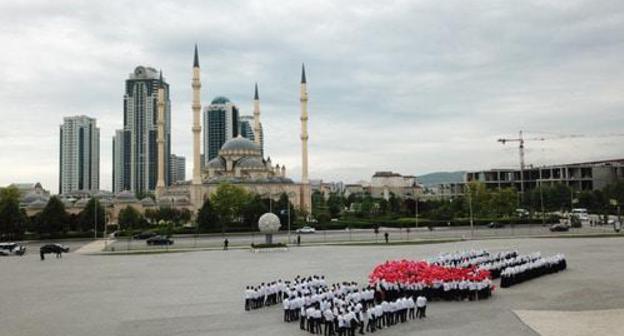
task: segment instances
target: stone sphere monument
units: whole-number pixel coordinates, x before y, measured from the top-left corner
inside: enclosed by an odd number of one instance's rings
[[[278,232],[281,225],[279,217],[273,213],[265,213],[260,217],[258,221],[258,225],[260,232],[265,233],[265,240],[266,244],[272,244],[272,234]]]

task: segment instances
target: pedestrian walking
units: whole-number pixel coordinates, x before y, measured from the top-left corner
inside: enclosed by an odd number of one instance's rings
[[[389,240],[389,233],[387,232],[384,233],[385,243],[388,244]]]
[[[224,244],[224,250],[228,250],[229,240],[226,238],[225,237]]]

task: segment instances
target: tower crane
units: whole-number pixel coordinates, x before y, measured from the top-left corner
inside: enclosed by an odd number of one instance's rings
[[[504,145],[508,142],[519,142],[520,173],[520,187],[522,195],[524,195],[524,171],[525,167],[524,152],[524,141],[541,141],[557,139],[572,138],[599,137],[619,137],[624,136],[624,134],[618,133],[607,134],[590,136],[577,134],[571,135],[560,135],[555,137],[549,138],[540,137],[526,138],[523,137],[523,131],[520,129],[518,138],[501,138],[496,140]]]
[[[521,193],[524,194],[524,171],[525,167],[524,152],[524,141],[542,141],[547,140],[542,137],[530,138],[525,139],[523,136],[523,131],[520,129],[518,138],[501,138],[496,140],[504,145],[508,142],[519,142],[520,171],[520,185]]]

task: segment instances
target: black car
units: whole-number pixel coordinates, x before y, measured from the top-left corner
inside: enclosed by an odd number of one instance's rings
[[[566,224],[556,223],[558,224],[554,224],[550,227],[550,231],[553,232],[565,232],[569,231],[569,226],[565,225]]]
[[[155,236],[150,238],[146,240],[147,245],[173,245],[174,241],[170,239],[166,236]]]
[[[488,227],[491,228],[503,228],[504,226],[504,224],[497,222],[492,222],[488,224]]]
[[[153,232],[143,232],[133,236],[133,239],[139,240],[143,240],[155,237],[157,236],[157,234]]]
[[[6,256],[15,255],[22,256],[26,253],[26,248],[22,245],[17,243],[0,243],[0,256]]]

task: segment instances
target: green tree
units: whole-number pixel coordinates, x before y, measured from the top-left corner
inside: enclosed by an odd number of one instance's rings
[[[145,218],[152,226],[157,225],[158,221],[161,219],[159,209],[146,209],[144,213]]]
[[[255,195],[250,197],[241,210],[244,226],[249,229],[253,231],[258,229],[257,225],[259,217],[264,213],[268,212],[268,208],[265,204],[265,202],[260,195]],[[279,210],[281,207],[277,204],[274,205]]]
[[[392,191],[390,194],[389,200],[388,198],[389,208],[390,212],[394,214],[399,214],[401,209],[401,200],[398,198],[396,196]]]
[[[516,208],[517,202],[517,193],[515,189],[511,188],[505,188],[503,189],[494,191],[490,191],[488,212],[487,215],[498,217],[511,216],[514,212]]]
[[[105,209],[97,199],[91,198],[86,205],[84,209],[80,212],[79,217],[79,230],[83,232],[93,231],[96,223],[97,223],[97,231],[103,233],[106,219]]]
[[[37,215],[38,233],[45,236],[54,237],[66,232],[69,221],[69,217],[61,200],[57,197],[53,195],[49,200],[45,208]]]
[[[134,229],[142,227],[143,218],[139,211],[132,206],[128,205],[127,207],[123,209],[119,213],[118,220],[119,228],[125,231],[130,231]]]
[[[211,197],[211,202],[218,217],[221,223],[222,232],[225,232],[228,225],[242,222],[242,210],[246,203],[247,203],[250,196],[243,188],[226,183],[219,185],[216,191]]]
[[[331,217],[335,218],[339,217],[341,212],[344,207],[344,199],[336,194],[337,193],[331,193],[327,201],[328,210]]]
[[[359,217],[365,218],[369,217],[373,214],[374,210],[374,201],[370,195],[366,195],[361,201],[359,207],[358,212],[355,214]]]
[[[203,232],[214,230],[218,228],[219,219],[209,199],[206,199],[198,212],[197,219],[197,224],[199,229]]]
[[[11,186],[11,187],[0,188],[0,200],[3,201],[7,201],[11,200],[16,202],[19,203],[20,199],[20,194],[19,190],[15,187]]]
[[[6,239],[7,240],[13,240],[22,239],[26,226],[27,218],[19,208],[18,198],[11,194],[11,192],[2,192],[0,195],[0,240]]]

